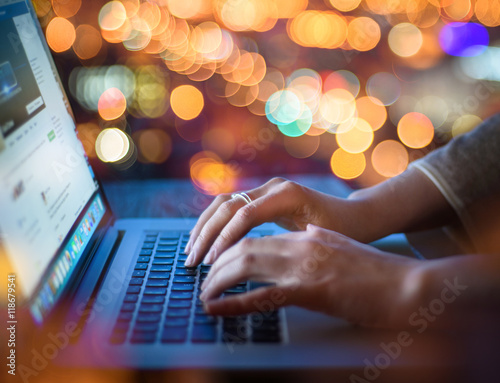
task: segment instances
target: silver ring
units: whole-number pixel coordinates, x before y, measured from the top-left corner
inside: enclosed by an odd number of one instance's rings
[[[253,201],[252,200],[245,192],[240,192],[238,193],[233,193],[231,196],[232,200],[233,199],[237,197],[240,197],[247,203],[245,204],[249,204]]]

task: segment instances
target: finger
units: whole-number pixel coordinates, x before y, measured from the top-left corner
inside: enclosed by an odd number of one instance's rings
[[[201,262],[201,260],[205,253],[212,244],[217,235],[220,233],[221,229],[230,219],[235,212],[225,217],[225,222],[220,220],[218,216],[222,205],[231,199],[231,195],[225,195],[218,199],[217,204],[213,203],[213,209],[212,206],[203,213],[196,225],[196,229],[190,237],[189,249],[194,253],[194,255],[190,255],[186,261],[186,264],[192,266],[196,265]],[[246,193],[253,201],[266,194],[277,184],[284,182],[284,179],[274,178],[264,184],[247,192]],[[237,202],[240,206],[244,206],[243,198],[236,198]],[[218,225],[219,230],[210,228],[210,225],[214,222]],[[204,233],[203,230],[208,225],[208,234]],[[215,221],[211,220],[215,215]],[[208,237],[204,237],[204,235],[208,235]]]
[[[218,206],[211,216],[210,215],[201,228],[197,236],[193,246],[192,256],[186,260],[186,265],[193,266],[199,264],[202,260],[215,239],[224,227],[239,209],[247,204],[244,198],[236,197],[234,198],[229,198]],[[252,198],[256,198],[252,192],[247,193]]]
[[[205,302],[204,306],[206,313],[213,315],[221,315],[226,316],[233,315],[237,315],[254,312],[262,311],[264,306],[266,311],[272,311],[287,305],[293,304],[295,292],[289,287],[270,286],[268,287],[262,287],[251,291],[247,293],[234,295],[220,299],[215,299]]]
[[[190,233],[190,237],[185,251],[188,255],[191,251],[193,245],[201,230],[210,217],[211,217],[222,203],[230,199],[232,197],[227,194],[221,194],[216,197],[208,207],[204,211],[200,216],[197,221]]]
[[[238,210],[221,230],[220,233],[213,243],[210,253],[210,257],[207,257],[207,262],[212,263],[227,249],[241,238],[245,236],[252,228],[267,222],[273,221],[275,217],[285,214],[290,202],[278,193],[270,193],[242,207]]]
[[[234,259],[226,264],[214,273],[200,296],[200,300],[207,300],[215,298],[221,295],[224,291],[238,283],[250,280],[274,283],[281,282],[283,273],[288,269],[288,262],[289,258],[274,254],[261,254],[257,255],[249,253]]]
[[[328,244],[337,243],[342,240],[349,239],[349,237],[344,236],[344,235],[334,231],[322,228],[312,224],[308,224],[306,228],[306,233],[315,237],[319,239]]]
[[[236,260],[240,260],[244,258],[243,262],[249,263],[243,266],[250,268],[253,267],[252,261],[256,261],[250,256],[264,254],[264,262],[258,267],[269,268],[281,267],[276,265],[272,264],[273,260],[266,260],[265,258],[273,258],[268,254],[279,254],[283,256],[288,256],[290,246],[294,248],[291,238],[279,238],[275,235],[274,237],[252,238],[245,238],[236,245],[224,252],[213,265],[208,275],[201,287],[203,290],[211,283],[212,279],[228,265],[233,263]],[[233,272],[231,269],[229,272]]]

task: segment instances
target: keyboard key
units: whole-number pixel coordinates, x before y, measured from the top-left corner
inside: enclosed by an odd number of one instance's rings
[[[158,271],[169,272],[173,269],[172,268],[171,266],[163,265],[152,265],[151,267],[151,271]]]
[[[176,251],[177,249],[177,245],[173,246],[159,246],[157,247],[157,251],[165,251],[163,252],[170,251]]]
[[[179,255],[178,258],[179,261],[185,262],[187,258],[187,255]]]
[[[149,279],[169,279],[170,277],[170,273],[168,272],[162,272],[152,271],[148,276]]]
[[[177,232],[172,232],[170,233],[162,233],[160,236],[160,241],[169,240],[177,240],[180,238],[181,234]]]
[[[151,258],[150,256],[139,256],[137,260],[137,263],[149,263]]]
[[[144,278],[146,273],[146,271],[142,270],[135,270],[132,275],[132,277],[137,278]]]
[[[281,336],[278,334],[273,332],[271,333],[261,333],[259,332],[255,333],[255,331],[252,335],[252,341],[256,343],[277,343],[281,341]]]
[[[167,287],[168,285],[168,280],[166,279],[148,279],[146,286],[149,287]]]
[[[144,263],[139,263],[135,265],[135,270],[146,270],[148,268],[148,264]]]
[[[144,280],[145,279],[139,278],[131,278],[131,279],[129,283],[130,286],[141,286],[143,284]]]
[[[121,312],[118,317],[117,320],[121,322],[129,322],[132,320],[133,314],[134,313],[128,312]]]
[[[173,259],[163,258],[156,258],[156,256],[153,260],[153,265],[173,265]]]
[[[176,317],[167,317],[164,323],[164,326],[167,327],[187,327],[189,323],[189,322],[188,318]]]
[[[167,317],[189,317],[190,313],[190,310],[188,309],[176,308],[169,308],[166,313]]]
[[[134,294],[127,294],[126,296],[125,294],[124,302],[129,303],[134,303],[138,301],[138,295]]]
[[[193,327],[191,340],[196,343],[201,342],[215,342],[216,336],[216,329],[214,326],[206,325],[194,325]]]
[[[161,341],[164,343],[182,343],[186,341],[187,335],[187,329],[185,328],[173,327],[165,327],[161,337]]]
[[[146,287],[144,291],[144,294],[147,295],[166,295],[167,288],[155,287]]]
[[[136,323],[134,327],[134,332],[141,332],[139,331],[148,332],[155,332],[157,331],[159,327],[159,323],[149,323],[145,322],[147,323]]]
[[[121,311],[124,312],[133,312],[135,309],[135,304],[133,303],[124,303],[121,308]]]
[[[170,302],[169,300],[168,307],[171,308],[190,308],[192,302],[188,300],[171,300]]]
[[[143,250],[148,249],[153,249],[154,247],[154,243],[151,243],[147,242],[143,244],[142,248]]]
[[[165,301],[165,296],[159,295],[144,295],[142,298],[141,303],[144,304],[163,304]]]
[[[157,304],[144,304],[146,305],[141,305],[139,309],[139,313],[161,313],[163,310],[163,305]]]
[[[135,331],[132,335],[131,339],[131,343],[152,343],[155,341],[156,337],[156,332],[141,332],[135,333]]]
[[[175,291],[170,293],[170,299],[183,300],[190,300],[193,298],[193,294],[190,292],[175,292]]]
[[[175,252],[156,252],[155,255],[155,259],[174,259],[175,257]]]
[[[175,275],[180,276],[195,276],[196,274],[196,270],[188,269],[176,269],[175,274]]]
[[[208,315],[195,315],[193,324],[215,325],[217,322],[216,318],[212,316]]]
[[[176,240],[160,240],[159,244],[157,245],[162,246],[175,246],[173,247],[177,248],[178,241]]]
[[[139,294],[141,290],[141,287],[139,286],[129,286],[127,289],[126,293],[129,294]]]
[[[160,314],[152,313],[139,313],[136,320],[138,322],[147,322],[149,323],[154,322],[152,323],[160,322],[161,318],[161,316]]]
[[[206,313],[203,306],[197,306],[195,309],[195,314],[198,315],[206,315]]]
[[[173,282],[184,283],[194,283],[195,281],[195,277],[193,276],[174,276]]]
[[[151,256],[152,254],[152,250],[141,250],[139,254],[141,256]]]
[[[174,283],[172,286],[172,291],[193,291],[194,289],[194,285],[192,284],[184,284]]]
[[[246,288],[241,286],[236,286],[226,290],[225,293],[230,293],[237,294],[246,292]]]

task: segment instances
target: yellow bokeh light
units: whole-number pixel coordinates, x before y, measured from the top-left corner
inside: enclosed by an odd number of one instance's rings
[[[373,97],[366,96],[356,99],[356,105],[357,113],[358,117],[364,119],[370,124],[371,128],[375,131],[381,128],[385,123],[387,119],[387,112],[386,108],[380,101]]]
[[[351,128],[345,131],[338,132],[336,135],[336,139],[339,146],[341,148],[345,151],[351,153],[361,153],[365,151],[370,147],[372,143],[374,138],[374,134],[372,129],[368,122],[360,118],[356,118]]]
[[[453,124],[452,129],[452,134],[454,138],[458,136],[466,133],[472,130],[482,122],[481,118],[475,115],[463,115],[458,118]]]
[[[98,18],[100,27],[104,30],[111,31],[115,30],[119,28],[124,24],[127,17],[127,12],[124,5],[118,1],[112,1],[105,4],[100,10]]]
[[[117,162],[125,158],[130,149],[130,142],[128,136],[124,132],[117,128],[109,128],[104,130],[97,136],[95,147],[96,153],[100,160],[104,162]]]
[[[355,154],[349,153],[340,148],[333,153],[333,154],[330,160],[330,165],[333,173],[338,177],[344,179],[353,179],[359,177],[364,171],[366,167],[366,161],[364,153],[359,153]]]
[[[381,33],[379,25],[373,19],[366,17],[360,17],[354,19],[349,23],[347,36],[347,40],[351,46],[353,48],[359,51],[368,51],[376,47],[379,42],[381,37]]]
[[[397,131],[400,140],[408,147],[417,149],[425,147],[431,142],[434,137],[434,128],[429,118],[421,113],[411,112],[402,117],[398,124]]]
[[[387,140],[378,144],[374,149],[371,157],[372,165],[376,172],[385,177],[393,177],[402,173],[407,168],[409,160],[409,156],[406,148],[400,143],[394,140]]]
[[[105,91],[100,97],[98,103],[98,111],[101,117],[105,120],[113,120],[118,118],[122,116],[125,111],[127,106],[127,102],[125,97],[121,91],[117,88],[110,88]]]
[[[334,49],[339,47],[344,43],[347,36],[347,24],[344,17],[334,12],[324,12],[309,10],[301,13],[290,22],[288,26],[288,32],[292,40],[300,45],[308,47],[314,47],[330,49]]]
[[[74,27],[72,23],[66,19],[59,17],[54,17],[50,22],[47,27],[46,32],[46,36],[47,42],[51,49],[55,52],[62,52],[66,51],[71,48],[76,38],[76,32]]]
[[[402,23],[393,27],[389,33],[388,40],[389,45],[392,51],[399,56],[404,57],[409,57],[414,55],[421,49],[423,42],[423,38],[420,29],[411,23]]]
[[[191,120],[197,117],[203,109],[204,105],[204,101],[203,94],[195,87],[191,85],[182,85],[172,90],[170,101],[172,109],[178,117],[184,120]]]
[[[353,10],[357,8],[361,2],[361,0],[329,0],[330,4],[334,7],[340,11],[344,12],[348,12]]]
[[[500,25],[500,0],[477,0],[475,6],[475,15],[480,22],[486,26],[491,27],[495,27]]]

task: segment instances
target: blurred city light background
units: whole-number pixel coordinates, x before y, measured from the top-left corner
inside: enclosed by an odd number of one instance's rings
[[[348,181],[355,187],[369,186],[403,172],[410,163],[459,135],[471,130],[492,113],[499,111],[500,53],[500,0],[149,0],[94,1],[70,0],[34,0],[35,7],[76,114],[79,134],[91,162],[103,179],[190,177],[194,185],[206,195],[235,190],[241,177],[298,173],[330,174]]]

